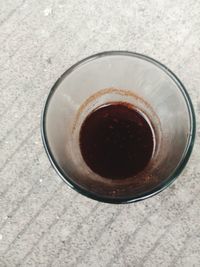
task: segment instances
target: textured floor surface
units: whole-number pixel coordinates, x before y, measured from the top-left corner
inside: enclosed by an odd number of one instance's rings
[[[193,101],[199,124],[200,109],[200,2],[195,0],[186,1],[158,0],[154,1],[138,0],[101,0],[84,0],[0,0],[0,7],[0,266],[86,266],[102,267],[145,266],[200,266],[200,164],[200,132],[197,126],[197,136],[193,154],[186,168],[176,182],[161,194],[145,201],[129,205],[112,205],[99,203],[82,196],[67,187],[56,174],[50,165],[42,146],[39,127],[41,110],[49,90],[57,78],[70,66],[79,60],[91,54],[106,50],[130,50],[146,54],[161,61],[176,73],[185,85]]]

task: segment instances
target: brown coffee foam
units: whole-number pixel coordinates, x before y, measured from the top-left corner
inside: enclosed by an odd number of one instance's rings
[[[133,191],[135,192],[140,191],[145,188],[146,190],[150,189],[158,184],[160,178],[156,175],[152,174],[152,170],[154,169],[156,173],[156,168],[158,164],[157,164],[159,160],[155,155],[152,159],[147,166],[145,170],[138,174],[138,175],[121,180],[115,181],[112,182],[105,178],[101,183],[99,180],[92,180],[85,177],[81,179],[77,179],[80,183],[84,181],[85,185],[84,186],[89,190],[95,191],[95,188],[101,184],[101,188],[97,189],[103,193],[107,192],[106,194],[122,195],[125,191],[130,193]],[[109,94],[116,94],[133,98],[141,102],[146,106],[147,110],[150,110],[153,121],[149,118],[148,114],[144,113],[150,121],[152,127],[155,134],[155,140],[156,146],[160,146],[155,149],[158,150],[159,148],[159,158],[161,155],[163,150],[162,135],[161,126],[160,121],[157,115],[149,103],[140,96],[133,92],[128,90],[122,89],[111,88],[107,88],[99,91],[87,98],[79,108],[76,114],[73,124],[72,131],[72,135],[76,129],[79,120],[81,115],[87,108],[93,102],[104,95]],[[133,107],[134,106],[130,103],[123,101],[127,104]],[[118,100],[113,102],[119,102]],[[132,189],[135,188],[135,190]]]

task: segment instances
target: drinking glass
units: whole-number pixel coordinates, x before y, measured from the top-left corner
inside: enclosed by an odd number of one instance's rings
[[[53,166],[62,179],[75,190],[91,198],[108,203],[126,203],[138,201],[154,195],[166,188],[174,181],[184,168],[191,154],[195,136],[195,115],[190,98],[184,86],[172,71],[157,61],[144,55],[125,51],[110,51],[93,55],[77,63],[68,69],[57,81],[53,86],[46,101],[42,116],[41,130],[43,143],[48,156]],[[79,143],[79,133],[83,122],[89,113],[99,106],[112,102],[128,102],[141,111],[148,118],[152,125],[155,137],[155,147],[151,158],[146,168],[139,173],[125,179],[110,179],[102,177],[91,170],[84,161],[81,154]]]

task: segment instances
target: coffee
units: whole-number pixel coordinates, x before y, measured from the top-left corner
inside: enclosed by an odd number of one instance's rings
[[[151,158],[154,148],[154,136],[152,128],[147,120],[142,113],[129,104],[124,102],[117,102],[115,103],[110,103],[99,107],[90,113],[83,122],[80,132],[80,148],[82,156],[84,160],[91,170],[103,177],[114,179],[121,179],[133,176],[144,170]]]

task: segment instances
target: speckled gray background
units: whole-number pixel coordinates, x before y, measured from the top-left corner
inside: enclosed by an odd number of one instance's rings
[[[112,205],[99,203],[82,196],[67,187],[56,174],[50,165],[42,146],[39,127],[41,110],[49,90],[57,78],[70,66],[79,60],[91,54],[106,50],[128,50],[146,54],[164,63],[178,75],[185,85],[194,103],[198,124],[200,112],[200,2],[195,0],[186,1],[182,0],[135,0],[101,0],[84,0],[0,0],[0,7],[0,266],[86,266],[101,267],[146,266],[200,266],[200,164],[200,132],[197,125],[197,139],[192,156],[185,170],[175,183],[159,195],[145,201],[129,205]]]

